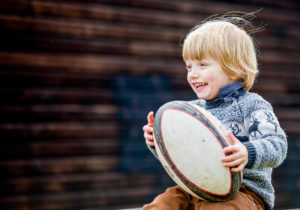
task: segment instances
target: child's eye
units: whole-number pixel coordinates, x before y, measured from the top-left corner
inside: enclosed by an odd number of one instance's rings
[[[186,65],[186,67],[187,71],[191,71],[192,66],[190,65]]]
[[[203,63],[198,64],[201,66],[207,66],[207,64]]]

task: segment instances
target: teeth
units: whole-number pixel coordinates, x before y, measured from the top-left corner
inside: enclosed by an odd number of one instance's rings
[[[195,87],[197,87],[197,88],[201,86],[206,85],[206,83],[202,82],[197,82],[196,84],[195,82]]]

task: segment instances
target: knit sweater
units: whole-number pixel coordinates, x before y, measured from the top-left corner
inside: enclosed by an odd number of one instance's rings
[[[257,194],[263,201],[265,205],[265,209],[273,209],[275,200],[274,189],[271,182],[272,169],[281,164],[285,158],[287,153],[287,141],[286,136],[277,119],[270,104],[260,96],[258,94],[244,91],[243,92],[242,83],[238,81],[222,88],[220,90],[218,97],[212,100],[206,100],[198,99],[191,102],[204,108],[209,111],[215,116],[244,144],[248,150],[248,162],[243,171],[243,184],[250,190]]]

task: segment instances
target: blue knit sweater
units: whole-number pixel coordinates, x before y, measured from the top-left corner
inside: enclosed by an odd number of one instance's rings
[[[247,92],[243,91],[241,82],[236,82],[220,89],[218,97],[213,100],[205,100],[199,99],[191,102],[204,108],[209,111],[215,116],[247,147],[249,156],[248,164],[246,166],[243,171],[243,183],[247,188],[257,194],[264,201],[266,209],[273,209],[275,197],[273,187],[271,181],[272,170],[281,164],[285,158],[287,153],[287,141],[286,136],[277,119],[270,104],[256,93]]]

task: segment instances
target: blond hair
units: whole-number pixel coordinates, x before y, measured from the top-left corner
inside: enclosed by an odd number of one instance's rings
[[[189,59],[196,60],[201,60],[208,55],[215,59],[220,65],[225,73],[230,79],[243,81],[243,87],[245,91],[249,91],[253,84],[258,73],[256,53],[253,39],[245,30],[230,22],[235,18],[223,18],[208,21],[193,28],[191,32],[186,37],[183,44],[183,50],[182,55],[185,62]],[[237,20],[243,21],[242,17]]]

